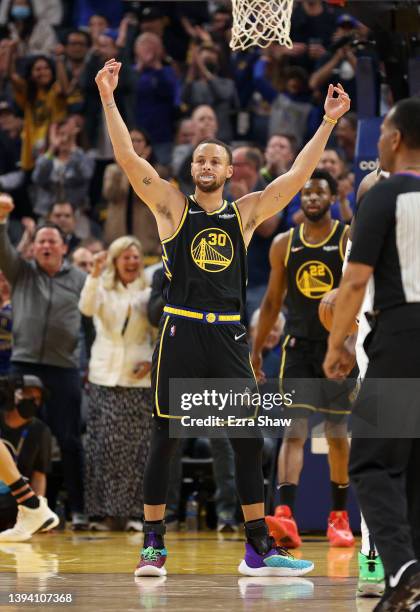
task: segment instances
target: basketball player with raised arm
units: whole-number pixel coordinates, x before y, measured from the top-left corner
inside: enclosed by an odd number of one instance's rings
[[[349,484],[348,468],[349,446],[347,435],[347,422],[350,406],[348,396],[332,383],[319,384],[319,379],[324,379],[322,365],[327,349],[328,333],[319,320],[318,307],[323,296],[340,284],[349,226],[332,219],[330,209],[336,197],[337,183],[329,173],[323,170],[316,170],[301,191],[301,205],[304,216],[303,224],[275,237],[270,250],[271,271],[267,289],[261,307],[257,334],[252,350],[252,362],[257,378],[263,379],[262,364],[262,346],[284,302],[288,310],[282,347],[280,374],[281,392],[295,393],[289,415],[294,418],[292,424],[285,429],[278,462],[279,497],[274,516],[267,516],[266,521],[277,544],[291,548],[300,547],[301,541],[294,515],[296,495],[304,458],[304,447],[308,434],[308,419],[314,413],[322,414],[328,447],[332,500],[327,533],[331,546],[338,547],[354,546],[354,539],[350,528],[346,507]],[[295,379],[304,379],[298,386]]]
[[[187,197],[159,176],[150,164],[135,154],[128,131],[115,104],[113,92],[117,86],[121,64],[111,59],[98,73],[96,79],[116,160],[124,170],[133,188],[155,215],[162,246],[164,268],[170,282],[158,340],[153,359],[154,423],[149,457],[144,479],[144,544],[135,574],[139,576],[166,575],[165,562],[167,553],[164,543],[164,517],[170,462],[179,440],[169,437],[169,380],[179,378],[216,378],[253,379],[245,328],[241,322],[245,302],[246,280],[246,249],[257,226],[266,219],[282,210],[311,175],[318,162],[336,122],[350,108],[350,99],[342,87],[329,85],[323,122],[314,136],[301,152],[289,172],[276,179],[264,191],[248,194],[235,203],[223,201],[222,194],[225,183],[233,174],[231,151],[227,145],[217,140],[202,141],[194,150],[191,170],[196,192]],[[245,520],[246,554],[238,569],[241,573],[252,576],[289,575],[302,575],[314,568],[311,562],[292,559],[285,551],[275,549],[264,520],[262,457],[263,437],[231,439],[235,457],[237,487]]]

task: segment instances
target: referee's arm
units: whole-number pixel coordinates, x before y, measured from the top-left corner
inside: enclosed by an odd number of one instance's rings
[[[350,372],[352,361],[351,356],[344,346],[345,340],[362,305],[367,285],[373,273],[384,243],[385,236],[388,230],[392,212],[388,190],[386,182],[376,185],[366,194],[363,205],[358,213],[354,231],[353,242],[348,265],[343,275],[337,296],[332,327],[328,342],[328,349],[324,364],[324,370],[327,377],[332,378],[343,378]]]

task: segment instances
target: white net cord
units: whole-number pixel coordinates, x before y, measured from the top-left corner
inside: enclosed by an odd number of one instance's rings
[[[255,45],[266,47],[274,42],[289,48],[293,46],[290,37],[291,16],[293,7],[293,0],[232,0],[232,10],[233,22],[230,46],[233,50],[244,50],[251,46]]]

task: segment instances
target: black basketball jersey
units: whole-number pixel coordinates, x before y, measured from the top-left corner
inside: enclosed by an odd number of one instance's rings
[[[312,340],[326,340],[328,333],[320,322],[318,312],[319,302],[325,294],[338,286],[342,275],[342,267],[344,258],[343,239],[349,227],[336,220],[328,237],[318,244],[310,244],[304,240],[304,224],[290,230],[289,240],[285,262],[287,278],[287,293],[285,303],[288,309],[285,333],[300,338],[304,338]]]
[[[240,214],[235,203],[224,201],[222,207],[208,214],[191,196],[186,199],[184,212],[179,226],[174,235],[162,242],[162,257],[165,273],[169,281],[166,297],[169,304],[190,309],[228,313],[243,313],[246,296],[247,273],[246,250],[243,235]]]

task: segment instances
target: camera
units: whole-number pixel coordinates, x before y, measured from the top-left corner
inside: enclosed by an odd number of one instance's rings
[[[357,51],[364,49],[368,47],[376,47],[376,42],[372,40],[360,40],[355,34],[351,34],[342,37],[338,39],[335,43],[330,46],[330,51],[333,55],[337,50],[345,46],[348,46]]]

